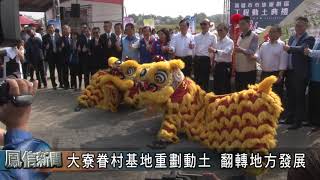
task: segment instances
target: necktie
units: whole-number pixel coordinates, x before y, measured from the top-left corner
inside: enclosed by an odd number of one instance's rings
[[[55,36],[53,34],[52,38],[53,50],[53,52],[56,52],[56,47]]]
[[[71,38],[69,37],[67,37],[69,45],[71,44]]]

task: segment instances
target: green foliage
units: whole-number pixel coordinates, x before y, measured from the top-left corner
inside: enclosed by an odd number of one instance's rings
[[[145,19],[154,18],[155,20],[155,25],[157,26],[157,30],[160,27],[172,28],[173,29],[178,25],[179,21],[186,17],[178,16],[179,17],[162,16],[151,15],[137,14],[139,15],[133,14],[131,14],[128,16],[133,18],[135,23],[139,26],[143,26],[143,20]],[[199,24],[204,18],[208,18],[211,21],[217,24],[221,23],[223,19],[223,15],[220,14],[216,15],[208,16],[204,13],[198,13],[200,14],[195,14],[196,19],[196,23]]]
[[[318,9],[315,11],[307,11],[306,9],[305,13],[307,18],[308,16],[308,18],[310,22],[311,26],[316,26],[316,27],[320,25],[320,17],[319,13],[320,15],[320,10]]]

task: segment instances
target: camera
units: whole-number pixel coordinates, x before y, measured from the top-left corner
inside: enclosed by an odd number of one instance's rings
[[[31,95],[14,96],[10,96],[9,93],[10,86],[9,85],[5,80],[1,80],[0,83],[0,106],[2,106],[11,102],[13,104],[17,107],[23,107],[31,105],[33,100],[33,96]]]

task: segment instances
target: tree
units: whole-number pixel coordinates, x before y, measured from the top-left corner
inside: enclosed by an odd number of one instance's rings
[[[173,29],[178,26],[179,21],[185,18],[186,17],[181,16],[181,15],[177,17],[163,16],[156,15],[150,14],[146,15],[142,14],[135,15],[137,14],[130,14],[129,17],[132,17],[134,20],[135,24],[137,24],[139,26],[143,26],[143,20],[146,19],[150,18],[154,18],[157,23],[156,25],[158,29],[162,27],[170,28],[174,28]],[[199,26],[199,24],[204,18],[208,18],[208,19],[216,24],[218,24],[222,22],[223,20],[223,15],[221,14],[214,15],[210,16],[208,16],[204,13],[196,13],[195,16],[197,25]]]
[[[200,14],[195,14],[196,18],[196,22],[199,23],[205,19],[205,18],[209,18],[208,17],[205,13],[198,13]]]

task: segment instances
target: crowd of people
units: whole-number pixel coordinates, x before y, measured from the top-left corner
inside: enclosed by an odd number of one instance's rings
[[[107,59],[110,57],[116,57],[123,60],[128,59],[134,59],[142,63],[152,62],[155,56],[159,55],[168,60],[171,56],[169,49],[169,44],[172,33],[167,29],[162,29],[157,32],[149,27],[140,28],[141,32],[138,36],[135,31],[135,27],[132,23],[127,24],[124,31],[121,23],[118,23],[113,26],[112,22],[106,21],[104,24],[104,33],[102,33],[99,27],[90,28],[87,24],[82,24],[80,34],[73,30],[67,25],[63,25],[61,35],[59,29],[55,29],[54,25],[49,24],[46,29],[46,33],[43,32],[43,28],[36,29],[33,27],[27,27],[21,31],[21,39],[18,44],[14,49],[18,52],[25,54],[23,58],[12,60],[15,65],[9,68],[8,75],[14,73],[21,72],[18,76],[26,79],[30,76],[30,80],[34,80],[34,73],[39,81],[39,88],[43,87],[47,89],[47,70],[49,73],[53,89],[59,88],[80,90],[83,82],[85,87],[89,85],[91,75],[95,74],[98,70],[107,68]],[[58,78],[56,79],[56,73]]]
[[[292,124],[288,129],[297,129],[302,126],[302,122],[309,119],[311,124],[317,128],[320,124],[317,120],[317,108],[320,102],[320,67],[319,63],[320,55],[320,43],[316,43],[315,38],[308,35],[307,30],[309,23],[308,19],[304,17],[297,17],[295,27],[295,34],[291,36],[288,43],[281,40],[282,30],[280,26],[273,25],[269,33],[269,40],[259,44],[259,36],[251,30],[250,17],[244,16],[240,21],[239,26],[241,34],[236,43],[229,36],[229,26],[223,23],[216,26],[216,34],[210,31],[211,22],[205,18],[200,24],[201,32],[195,35],[189,33],[189,22],[184,19],[179,22],[180,32],[176,33],[164,28],[157,32],[148,26],[143,27],[136,33],[135,25],[130,23],[125,25],[125,30],[120,22],[114,25],[109,21],[104,22],[104,30],[103,34],[98,27],[91,28],[86,24],[82,24],[80,34],[73,30],[67,25],[62,26],[62,34],[49,23],[44,34],[42,29],[37,33],[34,28],[26,28],[21,34],[22,39],[15,48],[19,55],[7,64],[7,73],[11,73],[20,69],[21,77],[34,79],[34,72],[39,83],[39,87],[47,88],[47,82],[46,73],[48,69],[53,89],[59,88],[80,90],[84,80],[84,87],[89,85],[91,76],[101,69],[107,69],[107,59],[112,56],[123,60],[130,59],[136,60],[140,63],[149,63],[155,61],[155,57],[161,56],[168,60],[173,59],[180,59],[184,61],[185,65],[183,72],[186,76],[191,77],[206,91],[213,91],[216,95],[232,93],[231,78],[235,71],[235,91],[240,91],[245,89],[250,85],[271,75],[277,76],[278,80],[272,89],[282,98],[287,110],[282,116],[286,123]],[[213,89],[209,88],[209,81],[211,73],[213,73]],[[261,77],[257,77],[257,64],[261,65]],[[10,62],[23,62],[21,66]],[[309,97],[308,105],[305,97]],[[233,63],[234,57],[237,60]],[[58,85],[56,81],[56,73]]]

